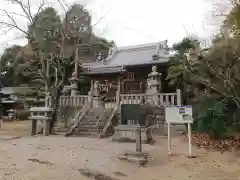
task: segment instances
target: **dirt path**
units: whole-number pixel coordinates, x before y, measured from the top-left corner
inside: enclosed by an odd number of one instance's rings
[[[35,180],[41,179],[52,180],[56,179],[73,180],[82,180],[89,179],[80,174],[84,168],[101,172],[117,179],[131,180],[135,179],[144,180],[196,180],[204,180],[208,179],[223,180],[240,180],[240,160],[232,153],[207,152],[206,150],[194,148],[194,152],[197,156],[196,160],[186,158],[187,147],[187,143],[183,141],[181,137],[173,139],[173,150],[174,154],[171,158],[167,156],[167,139],[163,137],[154,137],[158,140],[154,146],[146,145],[143,146],[143,150],[151,154],[153,158],[146,167],[139,167],[130,163],[118,160],[117,156],[123,152],[135,149],[135,145],[131,143],[114,143],[107,139],[79,138],[80,137],[66,138],[61,136],[39,137],[33,137],[27,136],[20,138],[7,140],[7,136],[13,135],[28,134],[27,131],[20,131],[13,133],[4,133],[0,129],[0,137],[5,137],[0,140],[0,179]]]
[[[4,128],[0,128],[0,135],[1,137],[6,136],[28,136],[30,135],[30,131],[31,125],[30,121],[15,121],[13,122],[4,122],[3,127]]]

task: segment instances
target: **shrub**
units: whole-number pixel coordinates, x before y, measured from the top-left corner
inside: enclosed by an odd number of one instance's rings
[[[238,108],[237,105],[236,101],[232,98],[225,98],[217,102],[210,108],[206,111],[195,118],[194,124],[193,126],[195,131],[202,132],[209,134],[211,138],[220,138],[226,135],[228,129],[233,125],[237,127],[236,121],[235,123],[234,121],[234,117],[236,114]]]

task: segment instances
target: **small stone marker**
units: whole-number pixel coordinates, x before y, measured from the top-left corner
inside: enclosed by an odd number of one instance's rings
[[[119,156],[119,159],[122,160],[126,160],[130,162],[134,162],[141,166],[143,166],[148,162],[148,158],[149,156],[147,153],[143,153],[142,150],[141,132],[141,127],[139,124],[136,129],[136,134],[135,132],[136,138],[136,152],[130,152],[126,153],[123,155]]]

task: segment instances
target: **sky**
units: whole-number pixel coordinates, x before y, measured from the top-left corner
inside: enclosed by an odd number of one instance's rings
[[[208,17],[212,10],[212,5],[211,1],[201,0],[141,0],[79,0],[75,2],[81,2],[86,4],[86,8],[91,12],[93,24],[95,24],[101,17],[105,16],[94,28],[94,30],[97,35],[105,37],[109,40],[114,40],[118,46],[123,46],[140,44],[168,40],[169,44],[179,41],[184,37],[193,34],[205,39],[209,39],[213,33],[213,27]],[[19,31],[12,30],[7,33],[3,32],[0,35],[1,38],[0,43],[0,53],[8,46],[15,44],[25,44],[26,42]],[[1,0],[0,7],[12,12],[21,13],[21,12],[18,6],[9,4],[5,0]],[[17,17],[16,23],[23,28],[26,28],[26,21],[21,17]],[[33,7],[33,12],[39,4],[41,0],[30,0]],[[57,8],[62,13],[62,8],[56,4],[56,0],[51,0],[51,5]],[[74,3],[74,0],[65,0],[66,5]],[[6,21],[6,17],[1,16],[0,21]]]

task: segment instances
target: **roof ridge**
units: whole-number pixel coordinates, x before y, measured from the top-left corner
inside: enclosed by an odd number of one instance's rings
[[[134,51],[143,50],[154,48],[157,48],[158,45],[154,45],[150,46],[146,46],[138,47],[133,48],[135,47],[131,48],[121,49],[117,49],[116,53],[126,52],[130,52]]]
[[[164,44],[166,40],[165,41],[161,41],[150,43],[141,44],[133,45],[118,47],[117,46],[117,51],[121,51],[133,49],[139,49],[151,47],[156,46],[162,45],[160,44],[164,45]]]

